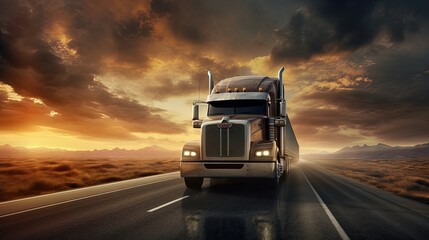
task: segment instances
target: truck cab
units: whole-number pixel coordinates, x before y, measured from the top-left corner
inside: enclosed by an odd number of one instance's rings
[[[201,128],[201,140],[188,142],[184,145],[180,162],[180,172],[188,188],[196,189],[201,188],[204,178],[269,178],[275,185],[281,177],[287,175],[289,171],[291,162],[297,161],[299,157],[299,147],[286,112],[286,107],[282,77],[283,67],[279,72],[279,78],[273,78],[262,76],[241,76],[223,79],[214,86],[212,75],[209,71],[209,94],[205,102],[195,101],[193,105],[193,128]],[[199,104],[208,104],[207,116],[204,120],[199,119]]]

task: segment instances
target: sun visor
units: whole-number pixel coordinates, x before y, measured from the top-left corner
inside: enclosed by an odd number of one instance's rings
[[[270,97],[268,93],[264,92],[233,92],[229,93],[221,93],[209,95],[207,98],[207,102],[219,101],[236,100],[264,100],[269,101]]]

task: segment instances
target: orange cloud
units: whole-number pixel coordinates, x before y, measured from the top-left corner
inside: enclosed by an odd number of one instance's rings
[[[207,70],[213,71],[216,82],[227,77],[252,74],[275,76],[280,66],[286,66],[285,81],[288,110],[303,147],[331,146],[365,140],[413,141],[424,140],[428,134],[424,125],[427,118],[427,52],[427,6],[418,6],[412,2],[377,2],[355,6],[354,1],[346,1],[340,6],[332,6],[322,1],[319,5],[312,1],[279,1],[271,3],[260,1],[205,2],[189,0],[179,2],[170,0],[134,1],[57,1],[49,3],[21,0],[14,4],[2,4],[0,11],[0,89],[1,133],[29,133],[43,130],[60,135],[118,145],[123,141],[133,144],[153,136],[161,142],[173,135],[179,139],[198,136],[189,126],[189,104],[201,89],[201,99],[207,93]],[[399,135],[391,132],[402,132],[400,128],[411,130]],[[408,128],[404,121],[414,124]]]

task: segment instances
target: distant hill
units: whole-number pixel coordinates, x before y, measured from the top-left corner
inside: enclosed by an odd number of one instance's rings
[[[413,146],[390,146],[382,143],[378,143],[380,144],[370,146],[365,144],[361,146],[359,145],[354,146],[350,147],[348,146],[341,149],[337,151],[332,153],[322,154],[311,154],[303,155],[303,157],[312,157],[335,158],[348,158],[371,159],[391,159],[408,158],[429,157],[429,143],[420,144]]]
[[[15,146],[5,145],[0,145],[0,157],[58,157],[81,158],[130,158],[128,157],[136,158],[140,157],[145,158],[165,158],[180,157],[180,151],[173,151],[165,149],[156,145],[149,146],[141,149],[132,150],[122,149],[120,148],[96,150],[83,150],[73,151],[61,149],[37,148],[13,147]]]
[[[393,147],[390,146],[385,144],[379,143],[379,144],[371,146],[365,144],[361,146],[357,145],[352,147],[345,147],[334,153],[338,154],[347,153],[352,153],[366,151],[364,152],[381,151],[388,151],[392,149]]]

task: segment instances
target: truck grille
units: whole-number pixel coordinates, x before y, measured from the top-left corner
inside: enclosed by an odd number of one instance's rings
[[[205,145],[206,157],[240,157],[244,156],[245,150],[245,130],[244,125],[240,124],[234,124],[229,128],[220,128],[215,124],[213,125],[209,125],[205,127],[206,147]]]

